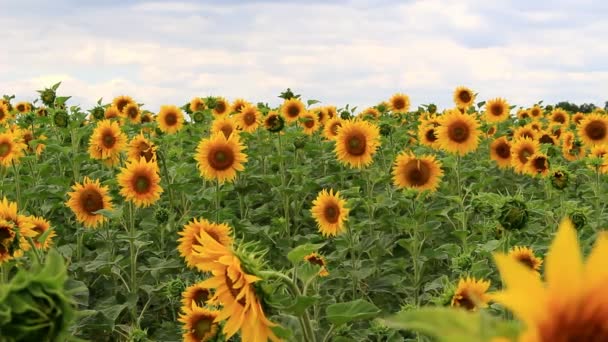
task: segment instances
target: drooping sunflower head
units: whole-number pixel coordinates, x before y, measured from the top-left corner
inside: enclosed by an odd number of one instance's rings
[[[226,181],[231,181],[235,179],[237,171],[244,171],[244,164],[247,160],[247,156],[243,151],[246,147],[241,143],[238,135],[232,134],[227,138],[223,133],[216,133],[210,137],[201,140],[196,150],[196,159],[201,176],[208,180],[216,180],[222,183]]]
[[[535,256],[533,249],[528,247],[516,246],[509,251],[508,255],[515,260],[522,264],[526,266],[530,269],[534,271],[539,272],[543,261],[541,258]]]
[[[285,125],[285,121],[283,117],[276,112],[272,111],[270,111],[264,120],[264,127],[269,131],[273,133],[278,133],[282,131]]]
[[[247,106],[251,106],[251,103],[241,98],[236,98],[238,99],[235,99],[232,105],[232,111],[237,113],[241,113],[243,108],[244,108]]]
[[[597,114],[588,114],[578,127],[578,136],[582,139],[583,143],[589,146],[593,145],[598,144],[608,143],[608,119],[606,116]]]
[[[258,108],[252,105],[248,105],[243,107],[237,117],[237,124],[243,131],[251,133],[255,131],[259,127],[260,115]]]
[[[101,186],[99,180],[92,180],[85,176],[83,184],[77,183],[72,187],[73,192],[68,193],[69,198],[66,204],[74,213],[78,221],[88,228],[95,228],[107,220],[105,216],[95,213],[101,209],[112,210],[113,206],[109,194],[109,188],[106,186]]]
[[[511,143],[504,137],[500,137],[492,142],[490,146],[490,158],[495,161],[500,168],[507,168],[511,166]]]
[[[133,160],[138,160],[143,157],[149,162],[156,161],[156,152],[157,146],[148,139],[144,137],[143,133],[136,136],[129,142],[128,149],[128,159]]]
[[[237,123],[233,117],[225,116],[216,117],[211,126],[211,134],[221,133],[228,139],[233,133],[237,135]]]
[[[151,161],[149,162],[144,158],[127,161],[126,167],[122,168],[120,172],[117,176],[117,180],[120,187],[120,194],[127,200],[132,202],[138,207],[147,207],[158,201],[163,190],[160,184],[160,177],[158,174],[158,167],[156,163]]]
[[[400,93],[395,93],[389,100],[389,106],[390,110],[394,113],[406,113],[409,111],[410,107],[410,99],[408,95]]]
[[[281,108],[281,113],[286,122],[289,123],[296,122],[300,115],[306,111],[304,104],[297,98],[293,98],[285,100]]]
[[[153,113],[147,110],[144,110],[141,115],[141,123],[149,123],[154,122],[154,117]]]
[[[505,99],[501,98],[497,98],[489,100],[485,103],[485,120],[489,122],[502,122],[508,119],[510,115],[509,111],[510,109],[509,105]]]
[[[568,172],[564,170],[560,169],[556,170],[551,173],[551,184],[554,188],[558,190],[562,190],[566,188],[568,186],[570,177]]]
[[[547,131],[545,130],[541,130],[536,134],[536,138],[540,144],[543,144],[556,145],[556,139],[552,133],[552,132]]]
[[[334,118],[329,119],[326,123],[323,129],[323,133],[324,137],[328,140],[335,140],[338,134],[338,130],[339,130],[342,124],[342,119],[338,117],[334,117]]]
[[[215,117],[219,117],[224,116],[230,114],[231,110],[231,108],[230,104],[225,98],[221,97],[217,97],[216,99],[215,97],[215,105],[213,108],[212,113]]]
[[[89,146],[88,150],[91,158],[95,159],[104,160],[108,159],[112,160],[116,160],[118,156],[126,146],[127,138],[125,134],[121,130],[117,122],[111,121],[106,119],[106,120],[99,121],[89,140]]]
[[[441,117],[440,124],[436,131],[438,143],[442,149],[448,152],[464,155],[477,149],[480,135],[479,127],[479,123],[473,115],[464,114],[457,110],[453,110]]]
[[[158,126],[162,132],[169,134],[173,134],[179,131],[183,126],[184,120],[184,116],[181,109],[179,107],[172,105],[162,105],[156,119]]]
[[[524,173],[526,168],[527,163],[530,157],[540,151],[540,146],[538,142],[534,140],[527,138],[523,138],[514,141],[511,146],[511,163],[517,173]]]
[[[342,199],[339,192],[334,193],[332,188],[329,191],[323,189],[314,201],[311,211],[313,217],[317,223],[318,228],[321,234],[326,237],[335,236],[343,232],[345,228],[345,222],[348,218],[349,210],[346,206],[346,201]]]
[[[190,101],[189,106],[189,108],[192,113],[197,112],[201,112],[207,108],[203,99],[199,97],[195,97]]]
[[[462,86],[458,86],[455,90],[453,94],[453,98],[454,102],[458,108],[466,109],[474,104],[475,99],[475,95],[472,90],[466,87]]]
[[[22,114],[30,112],[32,108],[31,104],[28,102],[20,102],[15,105],[15,109],[17,112]]]
[[[51,228],[50,223],[45,219],[41,217],[30,216],[26,218],[32,225],[31,231],[32,229],[36,234],[32,239],[36,248],[43,250],[47,250],[53,243],[52,239],[56,236],[54,229],[47,233]],[[44,235],[44,240],[40,242],[40,240]]]
[[[360,113],[358,115],[359,118],[363,119],[378,120],[381,114],[376,108],[372,107],[368,107]]]
[[[379,128],[375,125],[365,121],[355,120],[344,120],[336,138],[335,152],[338,160],[343,164],[355,168],[362,168],[372,163],[374,154],[380,145],[379,132]]]
[[[305,261],[312,265],[320,267],[320,269],[318,273],[319,276],[324,277],[329,276],[329,273],[327,269],[327,263],[324,256],[321,255],[315,252],[309,254],[304,257],[304,261]]]
[[[129,103],[123,108],[122,113],[127,122],[134,124],[140,123],[142,118],[141,115],[141,111],[138,104],[136,103]]]
[[[124,108],[129,104],[138,104],[129,96],[122,95],[117,97],[113,99],[112,106],[116,107],[117,108],[119,113],[122,113]]]
[[[459,279],[458,286],[452,298],[451,306],[461,308],[470,311],[475,311],[480,308],[486,308],[490,298],[487,292],[490,286],[490,280],[477,279],[468,277]]]
[[[315,133],[320,127],[320,123],[317,119],[316,115],[310,112],[304,112],[300,117],[300,122],[302,123],[303,131],[306,135],[311,135]]]
[[[556,108],[551,112],[550,121],[551,123],[555,123],[563,125],[568,125],[569,123],[569,115],[566,111],[561,108]]]
[[[182,310],[184,313],[180,315],[179,321],[183,324],[182,328],[184,332],[182,335],[184,342],[205,342],[213,340],[216,336],[218,332],[218,324],[216,322],[219,312],[194,305],[190,307],[184,306],[183,305]]]
[[[200,256],[192,251],[194,251],[194,246],[202,246],[200,240],[201,232],[204,232],[217,243],[227,248],[231,247],[233,240],[231,234],[231,228],[225,224],[214,223],[202,218],[195,218],[185,225],[184,226],[182,231],[178,233],[181,237],[177,240],[179,241],[178,250],[188,266],[192,268],[197,266],[202,261]]]
[[[440,162],[436,160],[434,156],[430,155],[426,155],[421,157],[417,157],[411,153],[404,151],[398,155],[393,166],[392,172],[394,185],[402,189],[407,188],[416,190],[420,192],[427,190],[431,192],[436,191],[443,174]]]
[[[20,159],[24,154],[24,152],[27,148],[27,145],[23,141],[17,134],[7,131],[0,134],[0,166],[9,167],[13,163],[18,163]]]
[[[211,289],[201,285],[200,282],[190,286],[183,291],[181,300],[183,307],[192,308],[193,306],[204,307],[207,301],[212,298],[212,293]]]
[[[115,106],[113,105],[106,108],[104,115],[105,119],[109,119],[116,118],[120,117],[121,113],[121,111]]]

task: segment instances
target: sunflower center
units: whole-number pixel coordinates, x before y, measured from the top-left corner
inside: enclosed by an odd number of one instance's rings
[[[554,116],[553,120],[554,122],[563,123],[561,124],[565,123],[565,117],[563,115],[559,114],[555,116]]]
[[[425,134],[426,139],[431,142],[435,142],[437,139],[436,135],[435,137],[435,132],[434,128],[431,128],[427,130]]]
[[[528,138],[533,139],[534,137],[533,132],[532,132],[529,130],[525,130],[521,132],[521,137],[526,138]]]
[[[151,122],[151,117],[148,115],[143,115],[141,119],[142,123],[147,123]]]
[[[310,119],[310,118],[304,122],[305,127],[310,129],[314,127],[315,126],[315,122],[314,119]]]
[[[223,114],[226,110],[226,104],[223,102],[221,101],[217,103],[215,107],[215,111],[220,114]]]
[[[116,138],[115,137],[110,130],[106,132],[104,132],[104,134],[102,138],[102,142],[105,148],[110,149],[114,146],[116,142]]]
[[[25,111],[25,105],[21,104],[20,104],[18,105],[17,105],[16,109],[18,110],[16,111],[23,112]]]
[[[534,168],[539,172],[541,172],[547,169],[546,162],[547,162],[546,158],[542,157],[538,157],[540,158],[535,158],[533,161]]]
[[[540,115],[540,110],[537,108],[535,108],[531,110],[531,115],[534,117],[536,117]]]
[[[321,266],[325,266],[325,262],[320,258],[314,255],[307,257],[307,261],[312,264]]]
[[[493,104],[490,109],[491,114],[495,116],[500,116],[502,115],[504,111],[503,110],[503,106],[499,104]]]
[[[299,115],[300,111],[299,107],[296,105],[289,105],[287,109],[287,114],[288,116],[294,118],[292,117],[296,117]]]
[[[605,342],[608,341],[608,327],[606,323],[608,316],[604,305],[597,303],[590,299],[586,299],[590,302],[583,304],[581,308],[573,308],[574,312],[568,310],[566,313],[564,309],[559,309],[553,312],[550,318],[542,322],[536,327],[539,334],[539,341],[544,342],[562,341],[566,342],[585,341]]]
[[[132,119],[134,119],[138,117],[138,111],[136,107],[130,107],[128,111],[128,116]]]
[[[456,122],[448,127],[448,136],[450,140],[457,143],[461,143],[466,142],[470,135],[470,130],[468,126],[465,122]]]
[[[605,138],[607,133],[607,128],[604,122],[603,122],[599,120],[595,120],[591,122],[585,127],[585,132],[588,137],[593,140],[601,140]]]
[[[138,194],[147,193],[151,185],[150,179],[145,175],[139,175],[135,177],[134,186],[135,190]]]
[[[165,117],[165,122],[168,126],[172,126],[176,125],[178,121],[177,119],[177,115],[174,113],[168,113]]]
[[[7,255],[9,251],[8,250],[8,249],[5,245],[1,244],[0,245],[0,256],[5,255]]]
[[[233,129],[231,125],[223,125],[220,129],[226,138],[227,139],[229,138],[233,131]]]
[[[241,112],[244,106],[245,105],[240,103],[238,104],[234,107],[234,110],[237,112]]]
[[[554,145],[554,141],[552,137],[551,136],[547,134],[543,134],[539,140],[539,142],[545,144],[549,144]]]
[[[96,190],[88,189],[83,192],[81,196],[81,203],[84,210],[90,215],[95,215],[94,212],[100,210],[104,208],[102,195]]]
[[[471,101],[472,97],[470,93],[468,91],[464,90],[459,92],[458,96],[461,101],[465,103],[469,103]]]
[[[6,115],[3,109],[0,109],[0,121],[3,120]]]
[[[326,206],[324,210],[324,216],[327,221],[331,224],[334,224],[338,222],[340,214],[340,209],[335,203],[331,203]]]
[[[209,165],[215,170],[220,170],[220,171],[228,169],[233,165],[234,161],[234,153],[229,147],[225,146],[221,146],[213,150],[209,153],[208,160]]]
[[[192,297],[193,301],[199,306],[203,306],[205,302],[209,299],[210,295],[210,294],[209,290],[201,288],[198,288],[195,292]]]
[[[122,111],[127,104],[129,104],[129,101],[125,100],[121,100],[117,102],[117,109],[122,112]]]
[[[256,121],[256,117],[253,113],[249,112],[247,114],[246,112],[243,118],[244,123],[248,126],[253,125]]]
[[[1,226],[0,229],[0,244],[3,244],[5,240],[12,239],[13,237],[13,235],[10,229],[10,227],[5,226]]]
[[[475,302],[472,300],[467,292],[466,292],[461,295],[461,298],[457,300],[458,306],[464,308],[469,311],[473,310],[477,307],[476,306]]]
[[[519,262],[523,264],[533,270],[537,269],[536,268],[536,264],[532,258],[528,255],[522,255],[517,258],[518,262]]]
[[[427,184],[427,183],[431,176],[431,171],[429,167],[426,163],[419,160],[411,160],[406,164],[404,168],[405,170],[404,175],[407,183],[417,187]]]
[[[394,108],[395,109],[400,110],[405,108],[405,101],[404,99],[399,97],[393,100],[392,104]]]
[[[214,317],[213,319],[213,317],[202,316],[193,324],[192,333],[196,338],[196,339],[200,341],[204,340],[207,336],[206,335],[212,330]]]
[[[359,156],[365,154],[366,150],[366,141],[365,137],[362,133],[356,132],[347,138],[347,151],[350,155]]]
[[[528,161],[528,158],[532,155],[534,151],[533,148],[529,147],[530,146],[526,146],[518,153],[518,157],[521,163],[524,164]]]
[[[495,151],[498,156],[503,159],[510,159],[511,155],[510,146],[506,143],[500,143],[495,149]]]
[[[0,157],[4,157],[3,158],[10,154],[12,145],[8,142],[4,142],[0,143]]]

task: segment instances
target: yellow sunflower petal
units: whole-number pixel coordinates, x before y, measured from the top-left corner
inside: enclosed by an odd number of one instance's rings
[[[546,258],[545,276],[550,292],[559,293],[565,300],[574,294],[579,293],[582,285],[583,266],[581,253],[579,248],[576,231],[569,219],[564,219],[560,225],[556,236],[554,239]]]

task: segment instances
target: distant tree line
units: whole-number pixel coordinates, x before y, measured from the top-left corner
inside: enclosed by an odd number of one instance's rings
[[[577,112],[586,113],[590,113],[595,109],[598,107],[595,104],[591,103],[584,103],[580,105],[566,101],[562,101],[558,103],[553,107],[560,108],[561,108],[567,111],[575,113]],[[608,101],[606,101],[604,105],[604,110],[608,110]]]

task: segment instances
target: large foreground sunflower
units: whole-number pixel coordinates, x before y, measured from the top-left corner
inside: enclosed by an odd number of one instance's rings
[[[585,144],[589,146],[597,144],[601,144],[608,143],[608,119],[606,116],[597,114],[590,114],[585,117],[582,121],[578,127],[578,135]]]
[[[67,193],[70,197],[66,203],[74,213],[76,215],[76,219],[86,227],[93,229],[108,219],[104,216],[95,212],[103,209],[108,210],[112,209],[111,199],[109,195],[109,188],[106,186],[101,186],[99,180],[92,180],[85,176],[83,184],[77,183],[72,187],[73,192]]]
[[[379,134],[379,130],[377,126],[366,121],[354,120],[344,120],[338,132],[336,139],[335,151],[337,158],[341,163],[354,168],[361,168],[372,163],[373,156],[380,145]]]
[[[480,135],[478,120],[473,116],[468,114],[464,114],[457,110],[452,110],[440,118],[440,125],[436,130],[436,135],[440,146],[443,150],[461,155],[464,155],[477,149]]]
[[[246,147],[241,143],[238,135],[233,134],[227,137],[222,133],[216,133],[210,137],[202,140],[197,147],[195,157],[201,176],[209,180],[216,180],[222,183],[226,181],[232,181],[236,176],[237,171],[244,171],[243,163],[247,162],[247,155],[242,152]]]
[[[349,209],[344,205],[346,204],[345,200],[341,198],[339,192],[333,193],[333,190],[328,191],[323,189],[314,201],[311,211],[313,217],[317,223],[320,233],[324,236],[335,236],[344,231],[344,225],[346,220],[348,220]]]
[[[577,233],[570,219],[564,219],[561,224],[545,259],[545,285],[536,272],[509,256],[499,253],[494,257],[505,286],[503,291],[493,294],[492,299],[506,306],[524,323],[526,329],[519,338],[519,341],[559,342],[574,341],[608,341],[608,297],[604,286],[608,283],[608,268],[604,267],[608,256],[608,234],[601,232],[595,246],[584,263],[577,239]]]
[[[463,86],[458,86],[455,90],[453,94],[453,98],[454,102],[458,108],[465,109],[469,107],[473,104],[475,99],[475,95],[472,90],[468,88]]]
[[[434,156],[429,155],[418,157],[408,152],[403,152],[397,156],[392,170],[393,182],[398,188],[410,188],[419,191],[423,191],[427,190],[434,192],[437,188],[443,174],[440,162],[436,160]]]
[[[183,126],[184,120],[184,116],[181,109],[179,107],[172,105],[162,105],[156,119],[159,129],[163,132],[169,134],[173,134],[179,131]]]
[[[138,160],[134,160],[128,161],[126,167],[122,168],[116,179],[120,187],[120,194],[127,200],[132,202],[138,207],[146,207],[156,202],[160,197],[163,190],[160,184],[160,177],[158,174],[158,165],[154,162],[149,162],[143,157]]]

